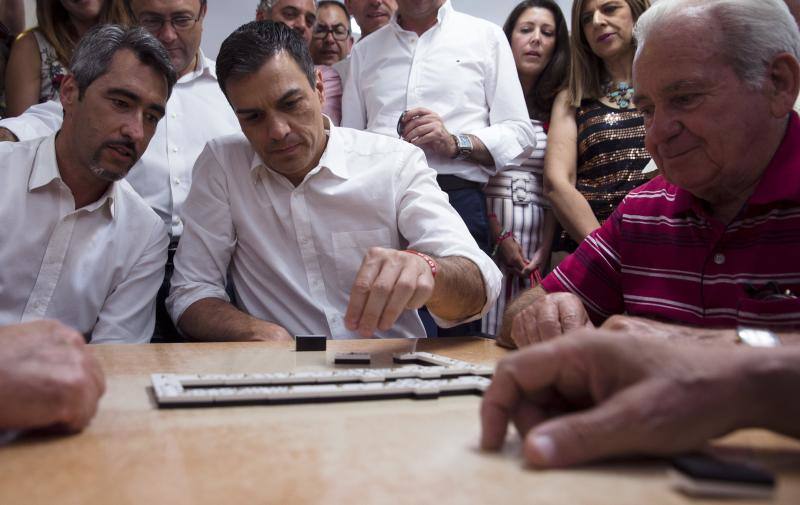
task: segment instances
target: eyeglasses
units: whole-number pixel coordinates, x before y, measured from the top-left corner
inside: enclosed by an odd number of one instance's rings
[[[316,39],[325,39],[329,33],[332,35],[335,40],[344,40],[350,35],[350,30],[341,24],[337,24],[332,27],[328,27],[323,25],[316,25],[313,30],[312,37]]]
[[[175,31],[186,31],[192,28],[199,21],[200,17],[195,17],[187,15],[180,15],[169,19],[159,16],[145,16],[139,19],[139,25],[150,33],[159,33],[168,21]]]

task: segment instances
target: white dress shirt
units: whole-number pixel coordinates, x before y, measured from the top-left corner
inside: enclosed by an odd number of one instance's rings
[[[455,11],[449,0],[438,10],[438,23],[420,36],[399,26],[396,13],[389,23],[355,46],[351,52],[349,76],[346,80],[342,110],[342,126],[363,129],[397,138],[396,124],[404,111],[419,107],[430,109],[441,117],[448,131],[454,134],[472,134],[480,139],[492,155],[495,163],[493,167],[482,166],[473,161],[461,161],[438,155],[428,155],[428,163],[440,174],[452,174],[468,180],[485,183],[488,178],[520,156],[526,156],[535,141],[511,49],[501,29],[490,22]]]
[[[174,87],[166,107],[166,114],[159,123],[146,151],[127,177],[129,183],[169,226],[171,235],[177,238],[182,232],[181,208],[190,188],[194,163],[205,145],[210,139],[240,131],[238,120],[220,89],[217,81],[214,61],[206,58],[200,53],[196,70],[181,77]],[[0,126],[9,129],[22,141],[52,134],[59,129],[64,115],[60,102],[51,101],[31,107],[22,116],[0,120]]]
[[[91,337],[92,343],[148,343],[153,332],[156,294],[162,283],[169,239],[163,222],[125,181],[114,183],[98,201],[76,210],[72,192],[61,179],[55,152],[55,135],[19,143],[0,143],[0,263],[0,325],[54,318]]]
[[[185,205],[185,231],[177,252],[171,292],[166,304],[175,322],[191,304],[205,298],[228,299],[224,288],[229,264],[239,308],[256,317],[282,325],[292,334],[320,334],[340,338],[355,338],[358,334],[345,329],[344,318],[352,285],[367,249],[374,246],[397,249],[410,248],[440,257],[460,256],[473,260],[483,275],[487,301],[481,312],[464,321],[481,317],[494,302],[499,292],[501,274],[491,259],[480,250],[464,224],[436,183],[435,174],[427,165],[422,151],[408,143],[356,130],[332,127],[327,146],[319,163],[297,187],[280,174],[266,167],[242,134],[211,140],[195,166],[195,181]],[[391,330],[377,333],[382,337],[425,337],[425,332],[416,311],[405,311]],[[465,322],[437,320],[444,327]]]

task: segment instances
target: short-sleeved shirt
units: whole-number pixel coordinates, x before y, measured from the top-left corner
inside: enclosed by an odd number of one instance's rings
[[[697,197],[659,177],[631,192],[602,226],[594,232],[543,281],[543,288],[549,292],[569,291],[580,297],[596,323],[614,314],[624,313],[698,326],[729,327],[739,324],[786,329],[800,327],[800,291],[800,139],[800,118],[793,112],[784,139],[763,174],[758,186],[736,217],[727,225],[711,217]]]

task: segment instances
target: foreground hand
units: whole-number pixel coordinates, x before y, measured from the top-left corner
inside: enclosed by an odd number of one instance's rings
[[[482,430],[481,447],[487,450],[499,449],[505,440],[508,422],[512,421],[524,439],[523,450],[526,460],[535,466],[561,467],[624,454],[672,454],[700,448],[708,439],[722,435],[747,422],[740,413],[750,408],[738,395],[742,389],[742,350],[692,345],[678,345],[660,340],[623,335],[597,330],[583,330],[572,335],[511,354],[498,365],[491,385],[485,394],[481,409]]]
[[[373,247],[367,253],[356,276],[352,289],[345,317],[346,327],[352,331],[358,331],[362,337],[371,337],[377,329],[385,332],[391,328],[404,310],[414,310],[423,307],[431,297],[435,285],[431,269],[426,261],[415,254],[389,249]]]
[[[15,429],[54,427],[77,432],[87,425],[96,412],[98,401],[105,391],[105,380],[101,367],[89,350],[81,334],[55,321],[39,321],[0,328],[0,423],[0,428]]]
[[[578,297],[570,293],[551,293],[541,297],[516,315],[512,324],[511,337],[515,345],[520,348],[557,337],[571,330],[593,326],[582,303]]]
[[[434,153],[449,158],[454,156],[457,148],[451,134],[446,128],[440,116],[431,110],[423,108],[414,108],[405,112],[402,137],[405,140],[421,148],[427,153]]]

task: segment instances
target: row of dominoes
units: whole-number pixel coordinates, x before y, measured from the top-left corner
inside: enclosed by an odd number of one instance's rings
[[[167,406],[172,405],[249,402],[279,402],[327,401],[361,399],[395,398],[399,397],[434,398],[442,394],[465,394],[482,393],[489,385],[490,379],[480,376],[462,376],[453,378],[431,380],[414,378],[404,379],[388,382],[295,385],[271,386],[227,387],[203,387],[173,390],[156,387],[156,394],[160,404]]]

